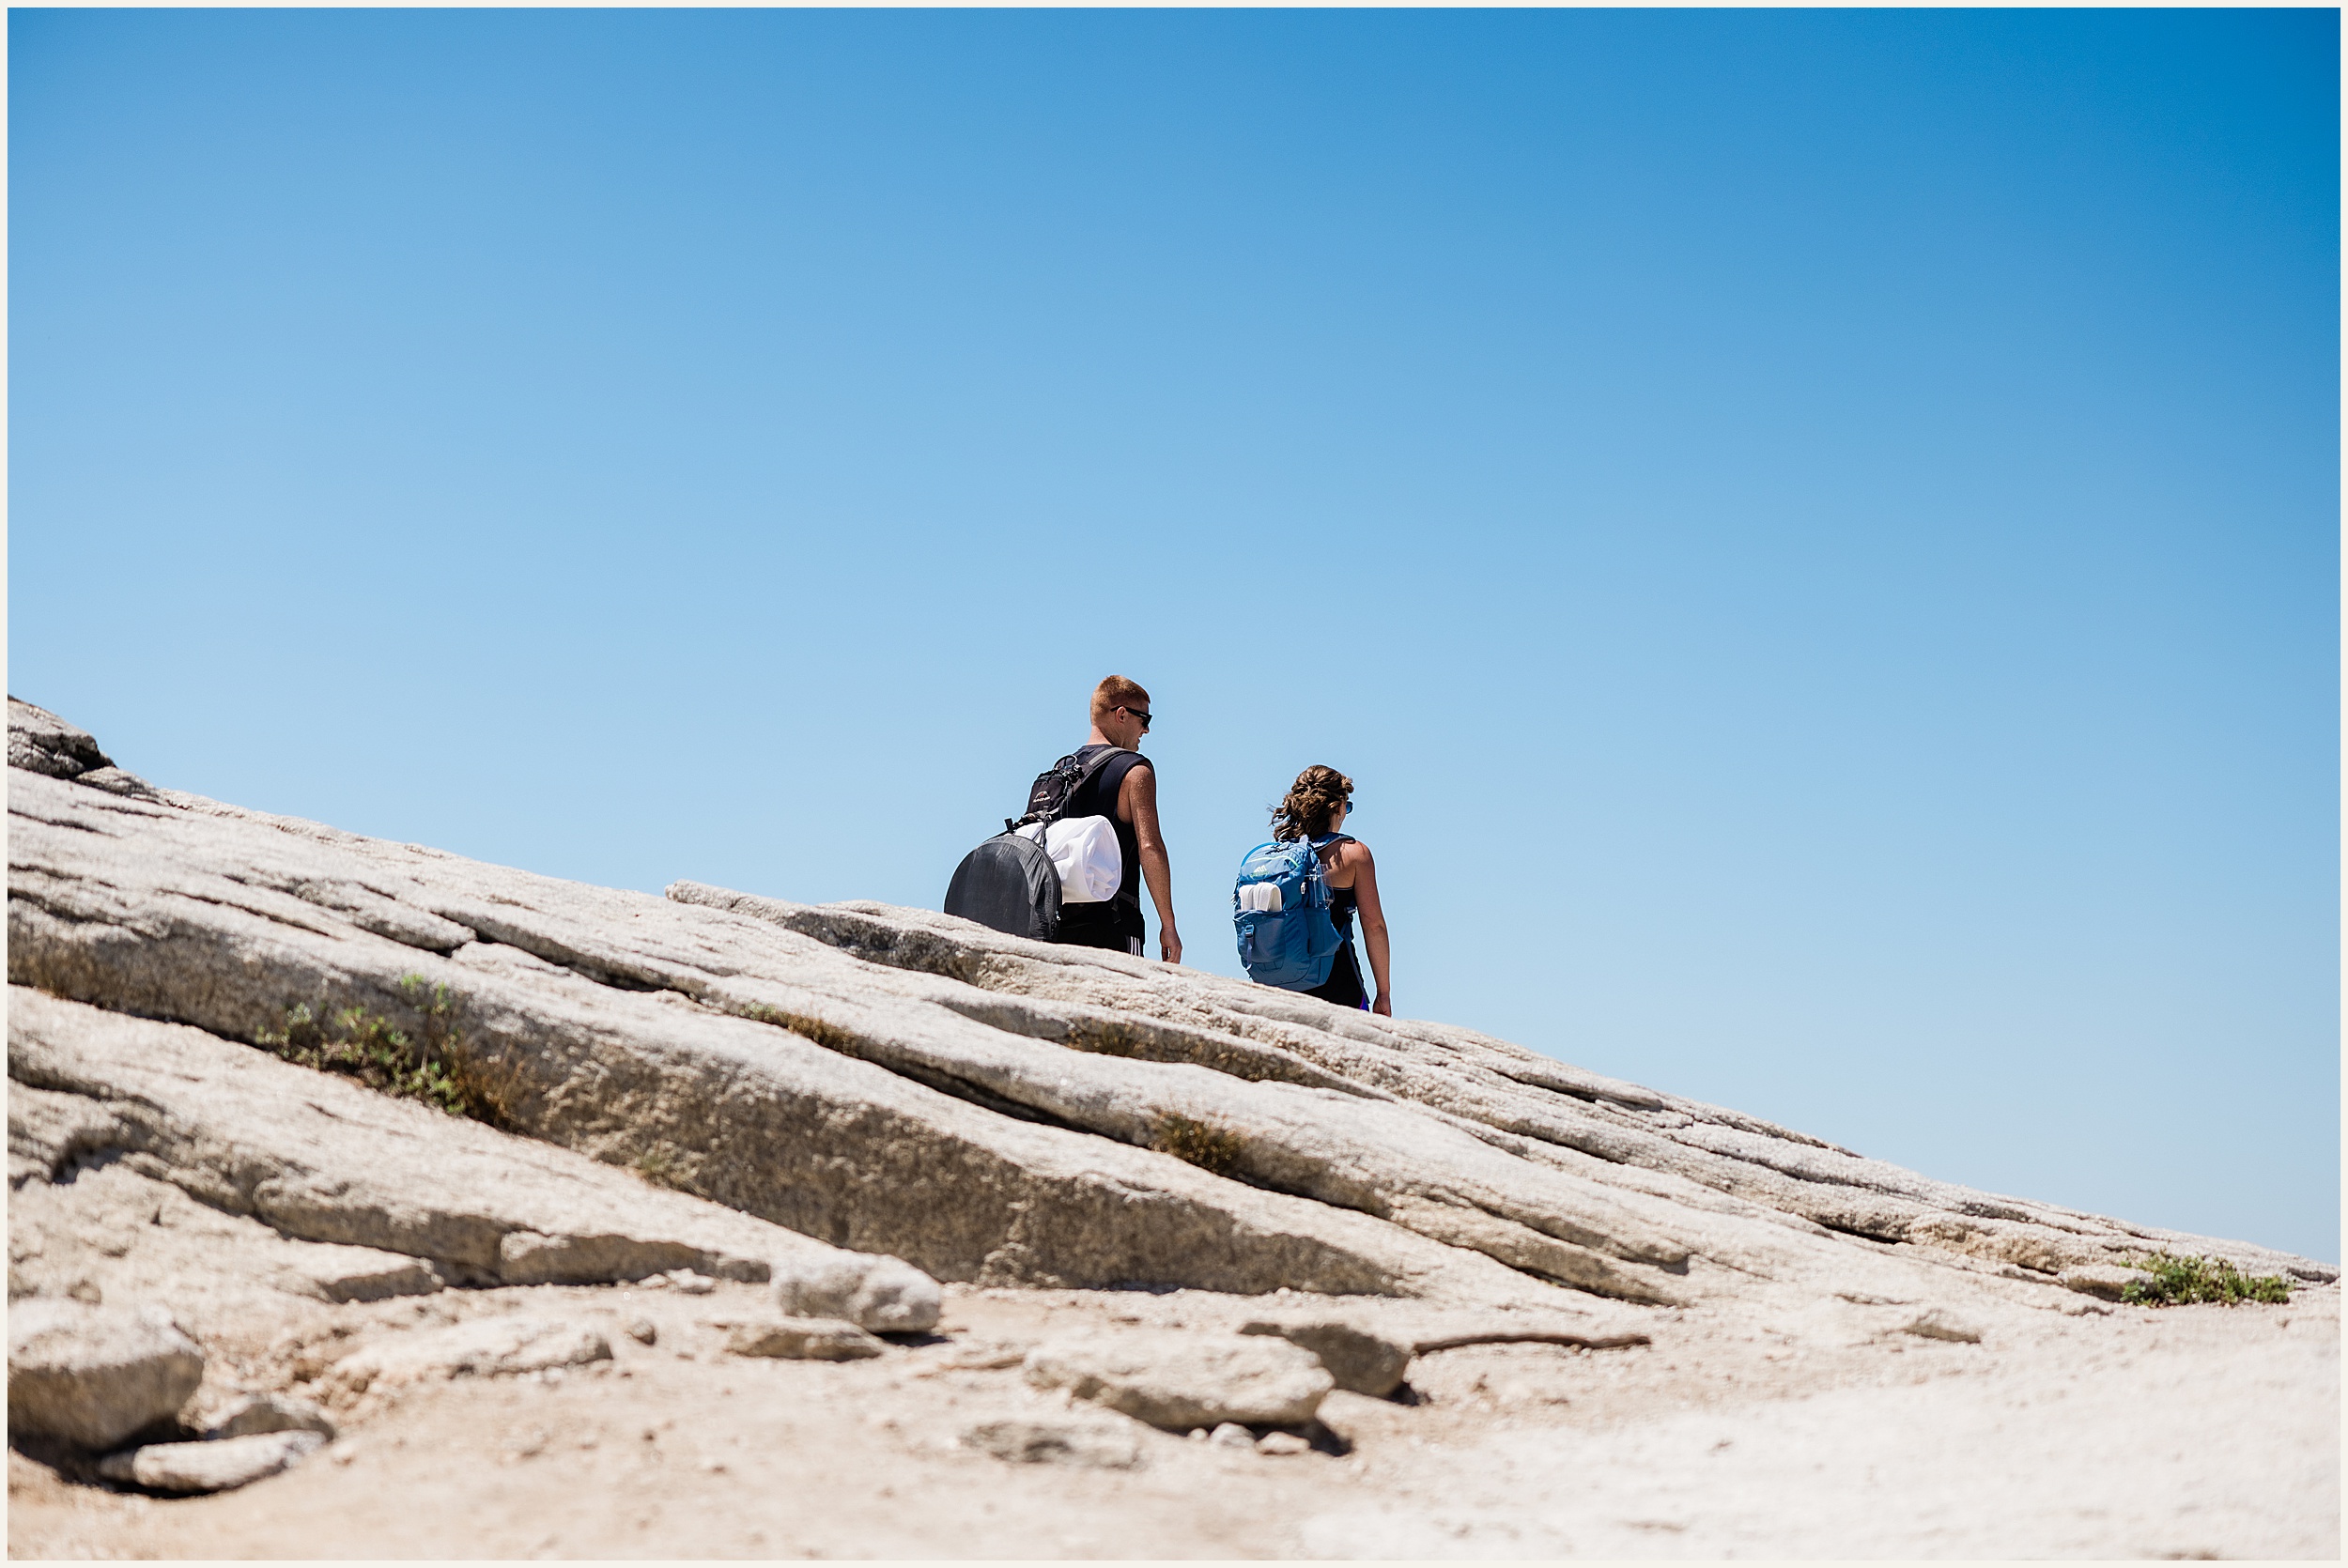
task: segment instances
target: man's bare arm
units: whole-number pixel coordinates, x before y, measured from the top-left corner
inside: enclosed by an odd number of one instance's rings
[[[1135,829],[1144,882],[1159,913],[1163,959],[1169,963],[1180,963],[1182,948],[1174,914],[1169,860],[1162,838],[1156,803],[1154,770],[1145,763],[1132,767],[1120,781],[1119,812]]]

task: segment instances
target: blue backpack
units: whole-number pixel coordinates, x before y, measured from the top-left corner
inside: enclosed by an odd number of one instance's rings
[[[1330,899],[1319,852],[1344,836],[1329,835],[1319,839],[1276,841],[1252,849],[1243,859],[1235,886],[1233,905],[1240,960],[1254,981],[1290,990],[1308,991],[1326,982],[1341,940],[1329,912]]]

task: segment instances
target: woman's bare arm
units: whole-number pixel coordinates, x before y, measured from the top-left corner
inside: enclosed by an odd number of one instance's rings
[[[1364,940],[1377,992],[1370,1010],[1385,1016],[1392,1016],[1389,931],[1379,895],[1373,856],[1367,846],[1355,840],[1345,846],[1348,859],[1354,862],[1352,886],[1356,895]]]

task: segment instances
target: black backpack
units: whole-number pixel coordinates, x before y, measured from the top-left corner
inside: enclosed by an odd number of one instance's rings
[[[1109,761],[1125,753],[1123,748],[1108,747],[1080,768],[1073,755],[1061,759],[1033,782],[1025,817],[1006,820],[1005,832],[982,842],[965,858],[953,875],[943,905],[945,914],[968,918],[1005,933],[1047,942],[1058,940],[1062,892],[1059,876],[1038,835],[1030,838],[1017,830],[1033,825],[1048,826],[1062,816],[1077,790]]]

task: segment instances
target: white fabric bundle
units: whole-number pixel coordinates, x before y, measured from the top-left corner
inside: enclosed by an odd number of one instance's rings
[[[1104,817],[1094,816],[1055,821],[1046,828],[1039,823],[1020,831],[1043,846],[1060,877],[1062,903],[1108,901],[1120,889],[1122,873],[1121,854],[1112,822]]]

